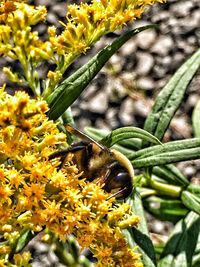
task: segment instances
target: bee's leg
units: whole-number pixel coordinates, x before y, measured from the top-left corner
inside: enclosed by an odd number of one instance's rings
[[[109,197],[106,199],[108,200],[112,198],[113,197],[115,197],[117,199],[124,199],[126,198],[122,195],[127,191],[127,188],[126,187],[114,193]]]

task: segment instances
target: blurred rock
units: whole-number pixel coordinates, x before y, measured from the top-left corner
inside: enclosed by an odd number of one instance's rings
[[[137,45],[135,40],[131,39],[125,43],[119,51],[121,56],[125,57],[129,56],[128,57],[134,53],[135,53],[136,49],[137,49]]]
[[[142,77],[137,79],[137,84],[138,88],[142,89],[143,90],[153,90],[155,87],[155,83],[152,78],[148,77]]]
[[[167,36],[160,36],[157,40],[156,42],[151,49],[151,52],[157,54],[162,55],[160,56],[165,56],[172,50],[174,43],[171,37],[169,35]]]
[[[147,103],[149,102],[142,99],[140,99],[134,102],[134,114],[136,114],[142,117],[146,117],[150,111],[150,106],[149,104],[151,103]]]
[[[84,109],[90,110],[91,112],[100,113],[98,114],[103,114],[107,111],[108,107],[108,97],[105,93],[104,91],[100,91],[92,98],[91,98],[89,102],[83,102],[81,103],[81,107]]]
[[[193,7],[193,5],[192,1],[178,1],[176,4],[172,5],[170,9],[169,9],[172,14],[175,14],[176,17],[184,17],[188,15],[191,11]]]
[[[138,34],[136,38],[136,43],[139,48],[146,50],[150,49],[150,48],[156,40],[157,35],[154,29],[148,29],[150,30],[146,30]]]
[[[146,76],[151,70],[153,66],[154,62],[153,56],[152,55],[145,52],[144,53],[140,52],[138,53],[137,54],[137,59],[138,61],[136,69],[136,73],[139,75],[141,75]]]
[[[122,124],[127,125],[134,125],[134,103],[132,99],[131,98],[127,98],[122,102],[119,112],[119,119],[121,120]]]

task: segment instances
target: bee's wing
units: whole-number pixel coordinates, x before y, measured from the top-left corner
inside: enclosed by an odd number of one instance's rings
[[[71,133],[75,135],[81,139],[86,141],[90,143],[93,143],[103,150],[103,151],[108,152],[109,150],[109,149],[101,144],[90,137],[86,135],[82,132],[80,131],[68,124],[68,125],[65,126],[66,130]]]

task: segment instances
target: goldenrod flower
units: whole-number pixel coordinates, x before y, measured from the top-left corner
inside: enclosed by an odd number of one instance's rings
[[[67,68],[81,53],[85,53],[100,37],[106,34],[122,27],[129,22],[139,18],[144,11],[146,6],[158,2],[162,2],[165,0],[94,0],[90,3],[85,3],[69,5],[66,14],[66,21],[61,23],[65,29],[59,35],[55,26],[49,27],[48,32],[49,36],[49,40],[43,41],[38,37],[38,32],[31,29],[31,26],[36,24],[45,20],[47,12],[45,6],[31,6],[25,1],[12,1],[2,0],[0,3],[0,55],[7,56],[15,60],[19,60],[23,68],[23,76],[13,72],[10,68],[5,67],[4,71],[11,81],[19,83],[28,83],[28,85],[33,91],[36,96],[41,95],[41,90],[39,80],[39,76],[36,68],[38,64],[46,60],[52,60],[57,66],[54,71],[49,71],[47,76],[49,80],[46,81],[44,91],[45,98],[50,93],[60,81]]]
[[[48,31],[53,48],[60,57],[58,57],[58,62],[60,59],[60,68],[57,68],[53,76],[53,72],[49,73],[48,78],[53,80],[50,87],[54,88],[61,75],[77,56],[85,52],[96,42],[100,39],[100,37],[110,32],[113,32],[118,29],[137,18],[139,18],[144,11],[147,5],[151,5],[156,2],[163,2],[166,0],[94,0],[88,4],[83,2],[79,5],[74,4],[68,6],[68,10],[66,16],[66,23],[62,23],[64,30],[60,35],[57,35],[55,26],[50,27]],[[64,64],[62,63],[64,58]]]
[[[103,35],[109,32],[112,32],[121,27],[127,23],[141,16],[144,11],[145,6],[153,4],[155,2],[164,2],[161,0],[117,0],[103,0],[99,1],[97,0],[93,0],[91,4],[83,3],[79,5],[69,5],[67,15],[66,14],[67,23],[63,24],[65,28],[61,35],[56,36],[56,31],[54,27],[49,29],[50,39],[54,47],[59,54],[78,54],[83,53],[95,42]]]
[[[46,10],[45,6],[41,6],[35,7],[25,3],[27,1],[10,1],[4,0],[0,2],[0,55],[7,56],[14,60],[19,60],[23,68],[23,76],[12,72],[11,68],[4,68],[4,72],[6,73],[8,77],[11,81],[20,83],[27,82],[29,86],[37,96],[40,94],[39,81],[38,73],[35,70],[39,62],[46,60],[51,58],[53,53],[51,45],[48,41],[44,42],[40,40],[37,31],[32,31],[31,26],[45,20],[46,16]]]
[[[49,155],[57,151],[59,145],[67,146],[65,134],[59,132],[55,123],[47,118],[46,113],[48,109],[46,102],[40,99],[32,99],[24,92],[16,91],[14,96],[9,95],[1,88],[0,93],[0,186],[0,233],[4,235],[5,243],[0,246],[0,260],[7,260],[11,249],[23,230],[28,229],[38,232],[45,228],[52,232],[60,239],[66,241],[68,234],[74,234],[82,249],[89,247],[98,261],[97,266],[142,266],[139,260],[139,255],[130,249],[122,233],[122,229],[137,225],[138,217],[131,214],[129,204],[115,204],[115,198],[103,190],[95,181],[91,182],[87,180],[86,174],[81,173],[73,163],[73,154],[69,162],[68,159],[60,170],[60,160],[56,158],[49,160]],[[30,258],[30,254],[16,254],[13,259],[18,264],[27,263]]]

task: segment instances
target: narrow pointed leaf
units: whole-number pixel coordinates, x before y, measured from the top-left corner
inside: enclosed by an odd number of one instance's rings
[[[151,196],[143,200],[144,206],[147,210],[149,212],[155,216],[157,218],[164,221],[170,221],[174,223],[175,223],[181,219],[188,213],[188,209],[184,206],[180,200],[167,198],[155,196]]]
[[[141,146],[142,142],[142,140],[138,138],[129,138],[131,139],[122,140],[118,142],[117,146],[119,146],[121,150],[123,147],[126,151],[126,149],[130,152],[134,150],[138,150]],[[104,138],[110,134],[110,132],[106,130],[98,129],[90,127],[87,127],[84,129],[87,134],[96,140],[100,141],[103,140],[104,140]]]
[[[132,155],[129,156],[131,160],[139,158],[146,158],[150,157],[154,155],[165,154],[163,153],[174,152],[189,149],[195,148],[199,148],[200,146],[200,138],[192,138],[190,139],[174,141],[169,142],[164,144],[146,148],[140,150],[136,152],[133,152]]]
[[[36,234],[32,233],[34,232],[28,229],[27,229],[23,231],[23,234],[22,232],[18,240],[16,245],[15,252],[16,253],[20,252],[30,241],[31,240],[35,237]]]
[[[193,255],[194,255],[196,246],[197,246],[198,241],[198,237],[200,229],[200,216],[194,212],[190,212],[185,218],[181,220],[176,224],[168,241],[165,247],[161,256],[161,260],[159,262],[158,267],[183,267],[183,266],[187,267],[191,267]],[[170,259],[169,261],[167,260]]]
[[[144,140],[146,140],[152,143],[161,144],[159,140],[155,137],[146,131],[136,127],[124,127],[112,131],[111,133],[101,140],[102,143],[108,147],[110,147],[117,143],[126,139],[134,138],[138,138]]]
[[[130,233],[135,243],[138,247],[139,254],[140,252],[141,254],[141,258],[144,265],[144,267],[155,267],[156,265],[156,261],[154,248],[151,239],[150,239],[147,225],[143,207],[142,202],[140,198],[139,193],[135,190],[130,197],[127,202],[129,203],[132,208],[133,212],[140,217],[140,221],[138,226],[137,229],[135,228],[130,229]]]
[[[177,71],[160,93],[157,97],[154,105],[152,111],[146,119],[144,129],[151,133],[161,140],[164,134],[167,129],[170,122],[181,103],[184,95],[189,84],[194,75],[200,67],[200,49],[198,49],[196,53],[191,56]]]
[[[198,196],[198,195],[185,190],[184,190],[181,195],[181,199],[184,205],[189,209],[199,214],[200,216],[200,196]]]
[[[157,166],[153,167],[152,173],[165,180],[166,181],[170,182],[172,184],[184,186],[186,186],[190,183],[189,182],[185,176],[174,166],[170,164],[169,165],[159,166]]]
[[[112,55],[127,41],[132,37],[142,31],[156,26],[154,25],[148,25],[128,32],[121,36],[110,45],[109,45],[101,51],[95,56],[86,64],[71,76],[61,83],[47,99],[48,105],[49,103],[50,110],[48,114],[50,119],[57,120],[63,113],[79,96],[86,87],[90,82],[96,75],[105,64]]]
[[[194,136],[197,137],[199,137],[200,139],[200,100],[199,100],[196,105],[193,112],[192,117],[192,123],[194,132]]]
[[[198,148],[186,149],[185,149],[177,151],[169,152],[158,154],[154,156],[151,156],[143,158],[136,159],[131,161],[134,167],[137,168],[141,168],[153,166],[164,165],[177,162],[191,160],[195,159],[199,159],[200,151],[200,147],[196,147]]]

